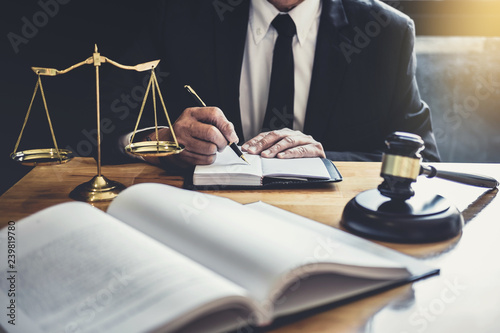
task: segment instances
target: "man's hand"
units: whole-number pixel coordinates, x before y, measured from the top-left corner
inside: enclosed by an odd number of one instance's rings
[[[214,163],[217,151],[221,151],[227,146],[228,142],[238,142],[238,138],[234,130],[233,124],[227,120],[222,111],[216,107],[194,107],[185,109],[181,115],[173,125],[176,136],[179,143],[185,146],[185,150],[175,157],[187,165],[209,164]]]
[[[243,150],[251,154],[259,154],[263,157],[270,158],[276,157],[281,158],[321,157],[325,158],[325,153],[322,144],[310,136],[298,131],[294,131],[285,127],[284,129],[267,132],[263,132],[245,143],[242,147]]]

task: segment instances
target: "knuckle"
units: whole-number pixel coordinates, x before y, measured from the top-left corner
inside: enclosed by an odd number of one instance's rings
[[[205,133],[205,137],[207,141],[211,142],[215,142],[218,132],[217,134],[217,129],[213,126],[207,126],[206,132]]]
[[[296,141],[294,137],[290,136],[286,136],[288,137],[285,137],[285,140],[289,143],[293,145],[293,143],[294,145]]]
[[[269,131],[267,135],[270,136],[275,137],[279,137],[280,135],[280,130],[274,130],[270,132]]]
[[[221,126],[221,130],[226,133],[229,133],[234,132],[234,126],[232,122],[226,122]]]
[[[216,151],[217,153],[218,149],[217,145],[216,145],[212,143],[213,144],[209,144],[204,153],[207,153],[211,155],[214,155],[215,158]]]
[[[177,136],[182,137],[190,135],[190,129],[188,125],[187,127],[187,124],[181,120],[180,120],[173,124],[175,134],[176,132]]]
[[[305,146],[299,146],[301,147],[297,147],[297,151],[300,157],[302,157],[306,155],[307,154],[307,150]]]
[[[291,150],[292,155],[295,157],[304,157],[306,155],[307,151],[307,149],[303,146],[299,146],[301,147],[296,147],[292,149]]]
[[[205,108],[201,108],[200,112],[202,109],[205,115],[208,119],[214,119],[217,115],[217,113],[216,108],[212,107],[203,107]]]
[[[257,146],[258,145],[261,147],[267,146],[269,141],[264,137],[265,138],[263,138],[257,142]]]
[[[224,114],[220,108],[216,107],[212,107],[211,109],[214,115],[219,116],[224,116]]]
[[[206,158],[207,164],[212,164],[214,163],[216,159],[216,155],[214,154],[212,155],[210,155]]]
[[[224,114],[220,108],[216,107],[210,107],[209,109],[209,113],[211,120],[212,118],[214,122],[218,122],[222,119],[226,119],[225,118]]]

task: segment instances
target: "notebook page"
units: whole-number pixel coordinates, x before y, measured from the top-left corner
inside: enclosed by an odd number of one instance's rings
[[[218,152],[217,154],[216,161],[212,164],[215,165],[248,165],[245,161],[240,158],[228,145],[222,152]],[[258,156],[254,155],[250,155],[246,153],[244,153],[244,155],[247,160],[250,159],[258,160]],[[251,162],[249,161],[252,164]]]
[[[212,165],[200,165],[196,166],[193,177],[193,182],[198,185],[216,184],[219,185],[261,185],[262,171],[260,156],[246,154],[245,157],[249,162],[251,164],[248,164],[240,158],[228,147],[222,152],[217,154],[217,159]]]
[[[262,167],[263,175],[267,177],[296,177],[307,178],[330,179],[330,175],[321,158],[305,158],[289,159],[267,158],[262,158]]]

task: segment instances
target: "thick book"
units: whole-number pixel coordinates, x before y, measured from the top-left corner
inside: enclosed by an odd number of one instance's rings
[[[1,326],[8,332],[217,332],[269,325],[277,318],[404,283],[439,272],[413,258],[334,228],[313,221],[260,202],[244,206],[228,199],[160,184],[140,184],[128,188],[112,201],[106,213],[86,203],[74,202],[60,204],[41,211],[16,223],[14,227],[0,230],[0,251],[5,259],[7,244],[15,244],[15,262],[0,261],[0,304],[14,308],[5,310],[13,316],[2,315]]]
[[[264,158],[258,155],[245,154],[245,158],[250,163],[247,163],[236,155],[231,149],[226,148],[223,152],[217,154],[215,162],[210,165],[197,165],[193,171],[192,179],[188,178],[185,183],[185,187],[190,189],[195,188],[203,189],[205,187],[216,186],[229,189],[256,188],[297,187],[310,186],[320,183],[333,182],[341,181],[342,177],[332,161],[324,158],[298,158],[292,159]]]

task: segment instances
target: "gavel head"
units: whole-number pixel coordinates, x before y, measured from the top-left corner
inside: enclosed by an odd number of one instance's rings
[[[381,194],[394,200],[403,201],[408,199],[414,195],[414,191],[411,186],[416,180],[421,168],[420,164],[422,159],[420,153],[424,148],[424,143],[420,136],[414,134],[403,132],[395,132],[388,136],[385,142],[387,146],[386,152],[383,155],[381,172],[381,176],[385,180],[377,187]]]

